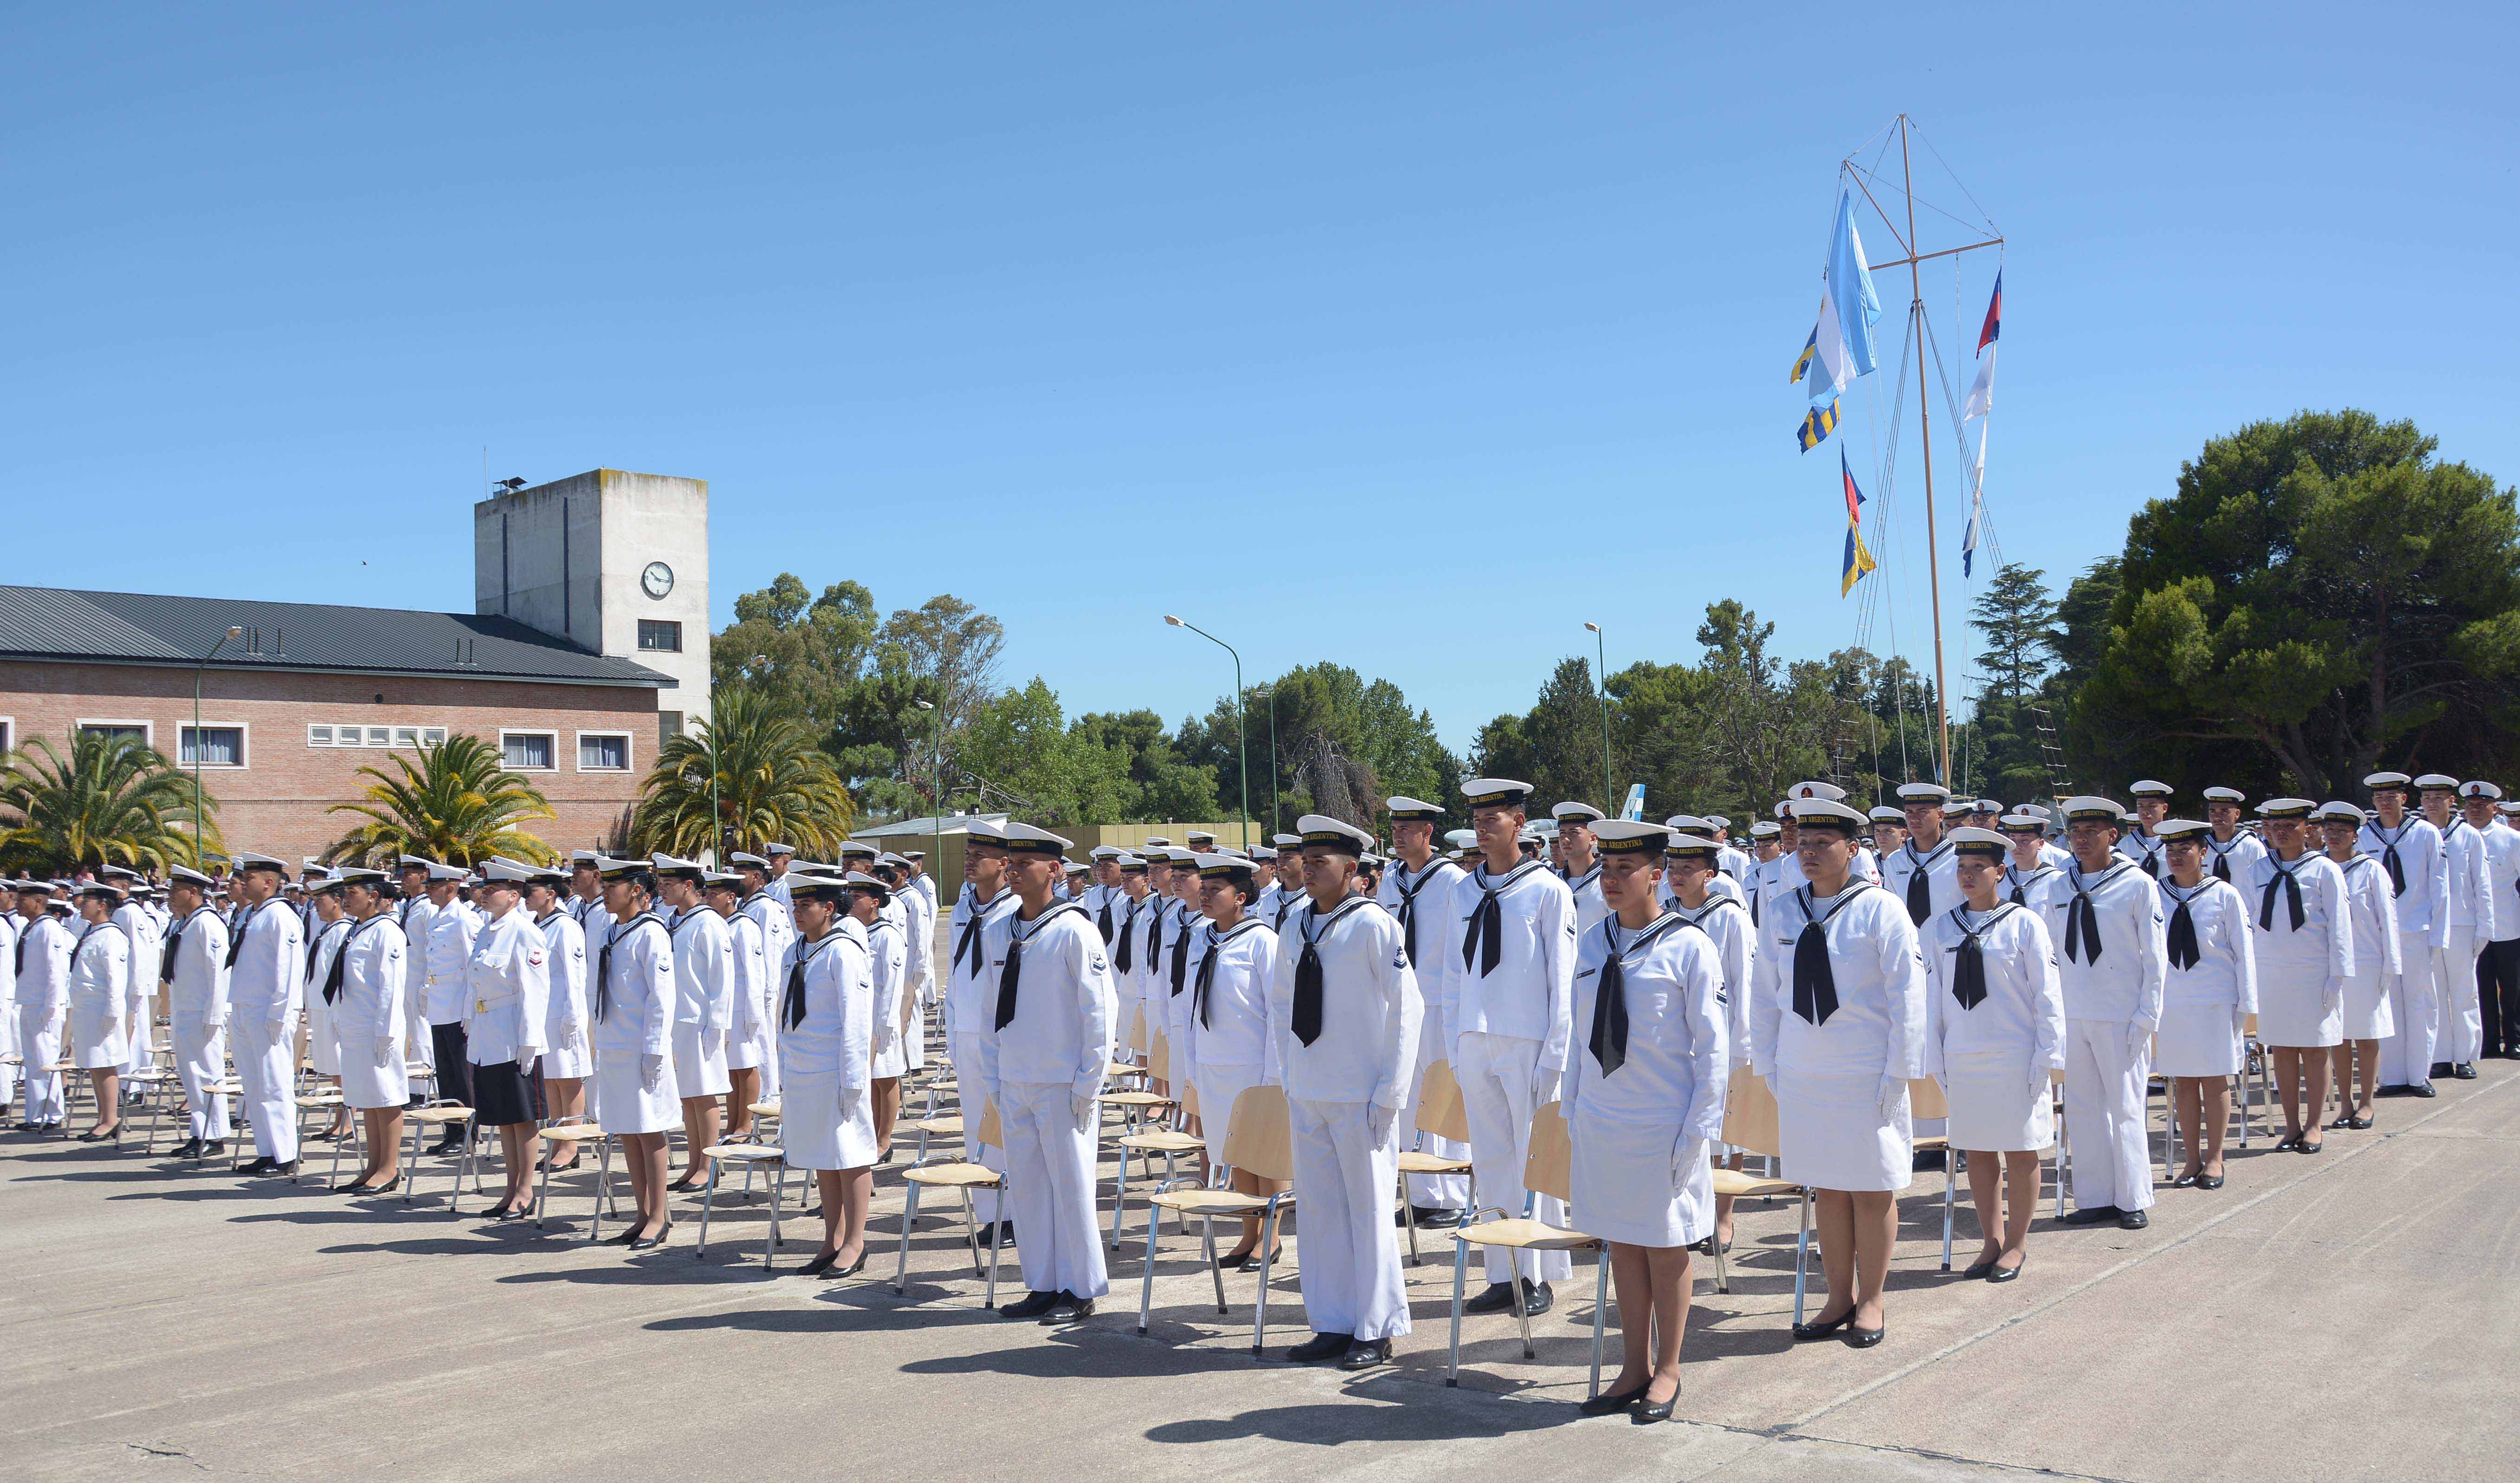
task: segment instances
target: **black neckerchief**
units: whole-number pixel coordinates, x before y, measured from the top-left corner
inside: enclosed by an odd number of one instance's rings
[[[804,944],[804,950],[791,965],[785,990],[785,1026],[792,1029],[803,1021],[806,1013],[806,988],[805,967],[831,943],[843,935],[835,925],[821,938]]]
[[[1541,861],[1524,861],[1489,885],[1484,861],[1470,878],[1482,891],[1481,900],[1464,920],[1466,926],[1462,946],[1462,966],[1466,971],[1476,957],[1482,978],[1493,971],[1501,957],[1501,896],[1521,880],[1545,867]]]
[[[1220,946],[1243,936],[1263,925],[1255,919],[1246,918],[1237,922],[1234,928],[1220,936],[1211,922],[1202,958],[1195,974],[1194,995],[1194,1011],[1201,1027],[1212,1028],[1211,1010],[1212,988]]]
[[[988,911],[1007,895],[1003,887],[984,902],[978,900],[974,891],[966,911],[966,921],[949,963],[949,971],[961,967],[967,951],[970,954],[970,977],[976,981],[983,964],[984,955],[980,947],[981,924]]]
[[[597,991],[598,995],[597,1019],[601,1022],[608,1018],[610,1002],[608,970],[613,947],[623,938],[624,934],[644,921],[655,924],[667,932],[670,952],[671,930],[655,913],[652,906],[608,931],[599,955]]]
[[[2395,834],[2388,833],[2376,820],[2367,822],[2365,826],[2383,844],[2384,850],[2381,862],[2391,877],[2394,896],[2403,896],[2407,888],[2407,881],[2398,844],[2421,816],[2410,814],[2404,816]]]
[[[1136,918],[1145,901],[1144,896],[1128,900],[1126,913],[1115,930],[1111,944],[1113,952],[1114,972],[1125,974],[1132,971]]]
[[[2042,861],[2026,873],[2020,873],[2017,867],[2007,863],[2006,870],[2013,882],[2009,900],[2016,905],[2026,905],[2026,891],[2028,886],[2038,880],[2043,874],[2058,874],[2056,868]]]
[[[217,915],[205,904],[186,917],[166,938],[162,946],[160,967],[160,982],[171,985],[175,974],[176,955],[185,931],[203,915]],[[22,931],[20,961],[22,966]]]
[[[1416,926],[1416,906],[1418,896],[1435,876],[1440,866],[1446,863],[1439,858],[1430,857],[1426,865],[1418,875],[1415,885],[1411,883],[1410,873],[1405,863],[1396,864],[1391,874],[1395,888],[1400,898],[1398,919],[1403,930],[1405,951],[1414,967],[1417,959]],[[1285,906],[1282,901],[1280,917],[1282,925]]]
[[[2287,870],[2270,848],[2265,859],[2272,873],[2264,889],[2259,919],[2260,929],[2272,932],[2277,890],[2280,885],[2284,893],[2290,929],[2297,933],[2306,925],[2306,913],[2298,876],[2315,859],[2323,857],[2307,850],[2291,870]]]
[[[2075,889],[2074,897],[2066,904],[2067,921],[2064,948],[2066,962],[2076,962],[2078,951],[2085,966],[2095,966],[2103,952],[2092,892],[2137,867],[2133,861],[2118,856],[2114,865],[2086,883],[2078,861],[2066,876]]]
[[[1294,989],[1289,1025],[1298,1042],[1309,1048],[1321,1034],[1325,1000],[1324,970],[1318,950],[1318,942],[1333,926],[1367,903],[1367,898],[1350,896],[1325,916],[1309,900],[1298,927],[1303,944],[1294,978]]]
[[[232,939],[225,965],[232,969],[236,966],[244,945],[247,932],[256,918],[281,898],[276,895],[248,910],[244,917],[234,924]]]
[[[1030,923],[1030,931],[1018,917],[1010,920],[1010,942],[1001,973],[993,1029],[1004,1030],[1015,1016],[1022,951],[1027,942],[1037,937],[1057,918],[1071,913],[1081,917],[1087,916],[1082,906],[1072,899],[1052,905]]]
[[[1964,1011],[1973,1010],[1988,997],[1981,935],[2012,912],[2025,909],[2013,903],[2000,902],[1981,923],[1971,928],[1968,920],[1971,909],[1964,901],[1946,914],[1962,935],[1963,941],[1954,949],[1955,959],[1951,984],[1951,995]]]
[[[1902,844],[1902,852],[1910,862],[1911,870],[1905,892],[1907,906],[1912,924],[1922,926],[1931,917],[1931,890],[1928,873],[1932,864],[1954,847],[1947,834],[1931,852],[1919,856],[1912,836]]]
[[[335,928],[347,926],[346,921],[337,921],[322,927],[308,946],[308,962],[307,982],[314,983],[316,976],[315,962],[320,955],[323,943],[332,935]],[[328,990],[337,990],[337,981],[327,981]],[[335,961],[335,967],[338,966],[338,955]]]
[[[1192,932],[1192,920],[1187,904],[1175,901],[1182,908],[1175,920],[1175,934],[1169,968],[1169,992],[1173,997],[1182,994],[1189,984],[1188,953]]]
[[[1625,1063],[1630,1023],[1623,988],[1626,957],[1648,947],[1672,929],[1687,924],[1677,913],[1665,911],[1643,928],[1623,949],[1617,939],[1617,920],[1614,913],[1600,923],[1606,951],[1596,993],[1597,997],[1587,1045],[1605,1078]]]
[[[1824,916],[1815,912],[1815,899],[1808,882],[1791,893],[1806,917],[1806,925],[1795,938],[1792,983],[1792,1011],[1818,1028],[1839,1008],[1829,957],[1825,925],[1865,890],[1872,888],[1869,883],[1850,874],[1846,887],[1839,893]]]

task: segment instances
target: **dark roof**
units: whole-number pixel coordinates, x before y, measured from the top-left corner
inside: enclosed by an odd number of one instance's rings
[[[0,586],[0,659],[193,666],[206,656],[231,626],[245,627],[247,635],[227,643],[209,667],[240,670],[279,669],[668,688],[676,681],[629,660],[605,656],[503,616],[350,607]]]

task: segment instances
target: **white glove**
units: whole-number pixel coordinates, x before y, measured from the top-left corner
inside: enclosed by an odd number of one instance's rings
[[[582,1037],[584,1026],[580,1021],[573,1019],[564,1021],[562,1027],[562,1037],[565,1042],[574,1043]]]
[[[2343,981],[2331,976],[2325,983],[2322,995],[2322,1016],[2337,1012],[2341,1006],[2343,994]]]
[[[374,1049],[374,1065],[381,1069],[390,1064],[392,1056],[393,1039],[389,1035],[378,1037]]]
[[[2233,1034],[2236,1037],[2245,1035],[2249,1011],[2235,1005],[2232,1011]]]
[[[222,1014],[210,1017],[206,1021],[206,1029],[211,1034],[217,1034],[224,1031],[228,1021],[226,1015]]]
[[[2029,1090],[2034,1105],[2051,1099],[2053,1084],[2048,1068],[2043,1065],[2035,1065],[2031,1068]]]
[[[867,1101],[868,1089],[855,1087],[842,1087],[840,1091],[838,1109],[840,1121],[849,1122],[856,1120],[860,1109]]]
[[[2142,1060],[2148,1056],[2155,1026],[2139,1020],[2130,1021],[2126,1046],[2130,1062]]]
[[[1880,1078],[1878,1086],[1878,1108],[1884,1119],[1895,1123],[1907,1107],[1907,1083],[1904,1078],[1886,1075]]]
[[[721,1054],[726,1033],[721,1029],[704,1028],[700,1036],[700,1045],[703,1058],[713,1057]]]
[[[271,1016],[268,1021],[270,1030],[275,1041],[285,1038],[290,1016],[285,1011]]]
[[[1675,1142],[1670,1171],[1673,1184],[1677,1187],[1683,1183],[1690,1171],[1707,1163],[1709,1155],[1709,1146],[1706,1140],[1684,1136]]]
[[[1535,1069],[1533,1085],[1534,1106],[1544,1105],[1557,1100],[1562,1077],[1562,1068],[1540,1066]]]
[[[1368,1119],[1369,1146],[1378,1148],[1387,1145],[1394,1134],[1398,1113],[1398,1108],[1376,1102],[1369,1104]]]
[[[641,1065],[643,1090],[654,1092],[660,1085],[665,1065],[665,1057],[659,1054],[643,1056]]]
[[[1076,1131],[1083,1133],[1092,1130],[1098,1121],[1098,1097],[1096,1093],[1076,1092],[1071,1094],[1071,1109]]]

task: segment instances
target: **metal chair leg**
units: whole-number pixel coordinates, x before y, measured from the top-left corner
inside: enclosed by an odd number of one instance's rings
[[[1465,1298],[1466,1260],[1469,1243],[1457,1236],[1455,1272],[1450,1316],[1450,1333],[1446,1386],[1457,1387],[1460,1363],[1462,1323]]]
[[[1806,1187],[1801,1196],[1794,1291],[1793,1324],[1798,1326],[1804,1322],[1813,1196],[1811,1191]]]
[[[764,1250],[764,1270],[766,1276],[773,1271],[773,1253],[781,1241],[780,1232],[781,1224],[780,1180],[774,1177],[764,1179],[769,1188],[770,1215],[770,1225]]]
[[[1148,1330],[1150,1317],[1151,1289],[1154,1274],[1156,1227],[1151,1217],[1147,1227],[1145,1262],[1140,1308],[1138,1318],[1138,1333],[1145,1334]]]
[[[713,1198],[723,1160],[712,1159],[711,1170],[703,1189],[703,1211],[695,1251],[695,1261],[701,1259],[704,1254],[713,1205]]]
[[[1274,1201],[1266,1216],[1264,1224],[1262,1257],[1255,1302],[1253,1352],[1256,1358],[1263,1352],[1269,1298],[1269,1288],[1278,1237],[1280,1213]]]
[[[603,1140],[599,1154],[599,1177],[590,1225],[589,1240],[592,1244],[599,1239],[601,1224],[609,1191],[609,1156],[612,1141],[608,1136]]]
[[[1943,1201],[1943,1237],[1941,1271],[1948,1274],[1952,1269],[1956,1183],[1961,1170],[1965,1150],[1946,1146],[1946,1187]]]
[[[895,1282],[896,1296],[906,1291],[906,1273],[912,1228],[916,1220],[920,1184],[906,1181],[907,1189],[905,1210],[901,1221],[899,1251]]]
[[[992,1223],[992,1234],[987,1285],[984,1296],[984,1308],[995,1310],[995,1292],[998,1281],[1005,1222],[1003,1218]],[[1006,1181],[1002,1175],[996,1188],[1003,1208],[1006,1191]]]
[[[1604,1241],[1598,1246],[1596,1309],[1593,1337],[1591,1369],[1587,1399],[1591,1400],[1598,1395],[1602,1361],[1610,1256],[1608,1243]]]

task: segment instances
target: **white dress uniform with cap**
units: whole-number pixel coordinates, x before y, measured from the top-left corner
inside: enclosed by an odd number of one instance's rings
[[[2440,1027],[2439,958],[2446,930],[2447,856],[2440,830],[2418,813],[2408,810],[2393,830],[2375,817],[2362,826],[2359,847],[2379,862],[2390,879],[2398,923],[2400,971],[2386,985],[2393,1032],[2380,1045],[2377,1077],[2381,1087],[2410,1087],[2428,1083]],[[2386,771],[2364,778],[2365,787],[2408,789],[2408,775]]]
[[[2348,1041],[2377,1041],[2395,1034],[2390,988],[2402,970],[2394,884],[2383,865],[2359,851],[2338,865],[2344,879],[2349,921],[2354,940],[2355,970],[2346,981],[2341,1011],[2343,1038]],[[2318,817],[2363,826],[2362,811],[2348,803],[2324,805]]]
[[[126,1057],[122,1069],[127,1074],[156,1070],[155,999],[159,982],[158,969],[162,954],[162,926],[149,903],[134,897],[115,909],[112,919],[128,935],[131,945],[129,984],[126,990]],[[138,887],[139,877],[126,872],[125,887]]]
[[[1210,921],[1194,954],[1189,1023],[1190,1077],[1198,1097],[1201,1129],[1211,1162],[1222,1163],[1230,1116],[1237,1098],[1269,1077],[1268,995],[1274,980],[1282,942],[1266,922],[1247,917],[1222,932]],[[1203,875],[1208,861],[1228,857],[1202,857]]]
[[[82,924],[71,957],[68,1018],[69,1058],[81,1069],[121,1068],[127,1061],[128,988],[132,978],[132,944],[128,933],[116,923],[110,921]]]
[[[907,859],[889,854],[878,862],[897,865],[905,882],[891,894],[903,914],[904,991],[907,1021],[902,1038],[905,1072],[917,1071],[924,1067],[927,1010],[933,1001],[934,909],[932,901],[910,881]],[[1111,894],[1115,904],[1122,894],[1115,889]]]
[[[2268,1046],[2304,1049],[2333,1047],[2343,1040],[2342,1005],[2345,985],[2357,969],[2346,884],[2340,868],[2322,854],[2308,850],[2294,861],[2281,861],[2272,853],[2255,863],[2242,889],[2252,908],[2260,1000],[2260,1040]],[[2303,799],[2272,799],[2259,806],[2268,817],[2306,817],[2314,805]]]
[[[1421,966],[1444,934],[1442,920],[1466,873],[1439,855],[1431,855],[1424,870],[1415,870],[1395,855],[1383,875],[1376,900],[1401,925],[1404,944],[1422,991],[1441,982]],[[1440,1011],[1421,1015],[1419,1038],[1405,1096],[1400,1144],[1438,1158],[1468,1159],[1468,1145],[1434,1134],[1417,1134],[1412,1125],[1428,1066],[1450,1057]],[[1466,1175],[1412,1175],[1408,1177],[1410,1205],[1418,1209],[1462,1212],[1469,1198],[1469,1181]],[[1386,800],[1394,822],[1422,821],[1432,824],[1444,816],[1434,804],[1402,795]],[[1299,911],[1305,903],[1304,892],[1292,891],[1290,906]]]
[[[1170,1063],[1156,1066],[1154,1074],[1172,1084],[1188,1082],[1191,998],[1189,993],[1195,947],[1208,922],[1198,909],[1170,895],[1158,912],[1159,937],[1151,962],[1147,1004],[1150,1033],[1162,1035]],[[1176,884],[1195,868],[1195,854],[1176,846],[1168,851]]]
[[[1016,911],[1018,904],[1012,891],[1004,888],[983,903],[968,888],[958,900],[949,928],[949,960],[944,1001],[953,1063],[958,1074],[973,1074],[984,1054],[982,1043],[993,1015],[997,984],[989,971],[984,938],[989,927]],[[1008,1167],[1003,1148],[980,1142],[978,1117],[964,1117],[966,1159],[1002,1172]],[[985,1224],[1001,1219],[997,1191],[972,1190],[974,1218]],[[971,829],[975,838],[995,839],[997,828],[976,822]]]
[[[234,1056],[242,1099],[251,1122],[258,1155],[286,1164],[297,1157],[297,1134],[293,1086],[295,1031],[304,994],[304,948],[298,915],[275,894],[248,912],[230,946],[230,995]]]
[[[1539,1107],[1556,1100],[1573,1039],[1573,979],[1578,944],[1578,917],[1570,888],[1540,861],[1527,860],[1496,876],[1483,858],[1456,886],[1424,964],[1426,996],[1439,1008],[1450,1060],[1462,1100],[1477,1186],[1484,1205],[1518,1212],[1530,1201],[1533,1218],[1562,1226],[1567,1219],[1563,1200],[1529,1192],[1523,1184],[1532,1120]],[[1488,1281],[1503,1284],[1519,1270],[1524,1281],[1550,1282],[1571,1274],[1571,1257],[1564,1251],[1519,1254],[1502,1245],[1483,1249]],[[1471,809],[1520,802],[1531,786],[1511,780],[1475,779],[1462,785]]]
[[[390,912],[382,912],[351,923],[339,949],[340,993],[333,1002],[333,1019],[341,1053],[341,1088],[346,1106],[364,1110],[404,1106],[410,1093],[405,1049],[409,1034],[410,948],[401,928]]]
[[[840,915],[821,939],[795,938],[779,992],[780,1058],[786,1083],[779,1133],[785,1158],[791,1167],[824,1171],[871,1167],[878,1157],[871,1093],[877,1016],[873,971],[865,929],[854,918]]]
[[[660,915],[651,910],[614,924],[597,955],[593,1039],[596,1064],[593,1100],[604,1129],[616,1134],[658,1133],[681,1127],[682,1117],[672,1054],[677,993],[673,947],[669,929]],[[648,871],[646,862],[606,861],[608,877]]]
[[[1288,917],[1269,996],[1269,1025],[1289,1108],[1294,1189],[1303,1227],[1296,1252],[1308,1323],[1317,1333],[1345,1334],[1365,1343],[1409,1333],[1409,1305],[1390,1202],[1396,1180],[1400,1123],[1410,1114],[1406,1100],[1425,1004],[1404,947],[1400,923],[1372,900],[1353,896],[1323,913],[1308,899]],[[1363,831],[1325,816],[1306,815],[1297,822],[1301,838],[1325,848],[1356,854],[1372,844]]]
[[[2254,933],[2249,904],[2235,885],[2207,874],[2193,889],[2182,887],[2166,876],[2159,888],[2168,917],[2164,939],[2167,966],[2160,1020],[2154,1039],[2154,1071],[2165,1076],[2215,1077],[2240,1074],[2244,1064],[2243,1031],[2247,1017],[2258,1011]],[[2165,839],[2207,835],[2204,826],[2194,821],[2166,821],[2159,829]]]
[[[191,1140],[225,1140],[230,1134],[227,1097],[212,1092],[225,1078],[226,1027],[230,1016],[227,923],[214,909],[204,905],[174,925],[165,949],[170,1027],[178,1075],[186,1096]],[[206,878],[186,871],[187,877],[205,886]]]
[[[719,917],[727,932],[730,1024],[724,1052],[728,1070],[758,1069],[777,1060],[774,1044],[778,991],[778,963],[769,956],[759,923],[739,910]],[[773,1092],[766,1084],[756,1092],[765,1101]]]
[[[2157,884],[2122,855],[2101,873],[2086,874],[2078,863],[2068,868],[2042,911],[2057,952],[2066,1017],[2064,1107],[2070,1134],[2071,1186],[2078,1210],[2138,1212],[2154,1204],[2146,1113],[2152,1038],[2160,1022],[2167,970],[2166,922]],[[2094,817],[2122,823],[2114,803],[2085,795],[2065,801],[2068,823]]]
[[[2031,1151],[2045,1149],[2054,1142],[2050,1072],[2064,1068],[2065,1011],[2053,944],[2040,912],[2000,899],[1992,912],[1981,914],[1962,902],[1933,919],[1921,936],[1929,987],[1925,1069],[1943,1085],[1949,1104],[1947,1134],[1951,1146],[1971,1151]],[[2009,846],[1994,831],[1970,829],[1956,842],[2001,859]]]
[[[551,966],[546,940],[530,914],[520,904],[483,921],[468,963],[463,1010],[468,1060],[475,1069],[475,1104],[482,1126],[502,1126],[535,1121],[528,1074],[541,1054],[548,1024]],[[503,879],[518,882],[528,872],[509,872],[494,864],[486,868]]]
[[[2455,812],[2442,829],[2445,851],[2445,897],[2449,916],[2436,978],[2442,1001],[2436,1058],[2455,1065],[2471,1061],[2481,1049],[2482,1031],[2477,990],[2478,960],[2507,915],[2520,911],[2520,901],[2506,905],[2496,897],[2491,887],[2486,835]],[[2418,788],[2466,786],[2435,773],[2416,780]]]
[[[1920,848],[1912,835],[1877,862],[1879,884],[1900,900],[1919,929],[1958,904],[1962,898],[1957,879],[1957,860],[1948,827],[1933,846]],[[1897,790],[1903,804],[1949,804],[1949,790],[1936,784],[1906,784]]]
[[[1132,897],[1127,888],[1130,882],[1145,885],[1145,862],[1133,855],[1123,867],[1125,884],[1108,901],[1114,932],[1106,946],[1115,991],[1115,1038],[1121,1042],[1114,1054],[1135,1059],[1130,1033],[1144,1008],[1144,976],[1141,970],[1148,954],[1146,943],[1148,926],[1158,904],[1150,891]]]
[[[775,1009],[764,1023],[762,1042],[751,1050],[756,1058],[749,1063],[761,1070],[761,1094],[765,1100],[781,1096],[782,1075],[777,1049],[781,1038],[775,1006],[785,985],[782,966],[797,934],[788,906],[765,890],[745,895],[738,911],[754,923],[759,935],[768,990]],[[730,1066],[739,1064],[731,1052]]]
[[[1903,1190],[1912,1182],[1912,1136],[1907,1082],[1922,1073],[1928,992],[1916,931],[1903,901],[1851,876],[1844,889],[1826,899],[1816,898],[1807,884],[1778,899],[1762,921],[1750,1017],[1753,1073],[1768,1079],[1778,1101],[1781,1177],[1820,1189],[1850,1191]],[[1816,797],[1796,802],[1798,820],[1838,818],[1850,832],[1862,821],[1852,808]]]
[[[1599,887],[1599,864],[1598,859],[1590,871],[1560,873],[1575,900],[1579,935],[1595,926],[1609,914]],[[1601,812],[1588,804],[1566,800],[1554,805],[1551,813],[1562,831],[1570,821],[1579,827],[1593,828],[1604,818]]]
[[[69,997],[70,961],[77,935],[46,908],[39,908],[33,921],[24,923],[15,946],[15,1014],[24,1078],[23,1121],[39,1126],[59,1125],[67,1115],[62,1074],[54,1069],[60,1062]]]
[[[915,1015],[915,1005],[908,987],[906,929],[898,914],[891,916],[879,915],[872,924],[862,924],[870,961],[873,1001],[872,1076],[878,1079],[902,1077],[910,1067],[905,1046],[909,1037],[904,1015]],[[881,888],[880,878],[854,872],[847,877],[851,884]],[[889,899],[888,906],[897,910],[902,905],[900,896]]]
[[[1095,1193],[1100,1098],[1116,1010],[1108,959],[1090,916],[1073,903],[1055,903],[1027,921],[1019,908],[994,916],[984,928],[982,946],[991,1002],[979,1033],[976,1070],[982,1091],[997,1106],[1005,1138],[1007,1217],[1012,1220],[1028,1289],[1094,1301],[1108,1290]],[[1062,852],[1069,842],[1032,827],[1010,823],[1002,828],[1010,854]]]
[[[725,920],[702,905],[677,914],[669,923],[677,992],[674,1032],[675,1075],[680,1096],[689,1099],[722,1096],[730,1090],[725,1044],[733,1020],[735,986],[732,945]]]
[[[2520,1048],[2520,830],[2514,827],[2513,811],[2520,804],[2498,803],[2498,814],[2489,828],[2477,832],[2488,895],[2495,909],[2493,931],[2480,933],[2481,948],[2470,996],[2461,1006],[2456,1060],[2466,1063]]]
[[[541,1070],[544,1077],[582,1080],[593,1074],[593,1054],[589,1031],[589,975],[591,970],[585,926],[564,910],[557,909],[534,921],[544,939],[549,964],[547,1012]]]
[[[325,990],[333,982],[332,973],[351,922],[344,917],[327,924],[318,918],[308,938],[305,1000],[306,1061],[319,1075],[338,1076],[340,1071],[340,1042],[334,1021],[334,1000],[328,999]]]
[[[1643,928],[1630,932],[1611,917],[1580,935],[1574,1012],[1583,1043],[1571,1058],[1562,1103],[1571,1143],[1570,1198],[1572,1217],[1584,1232],[1609,1240],[1667,1249],[1702,1240],[1713,1230],[1714,1196],[1709,1153],[1721,1134],[1727,1085],[1733,1057],[1729,1036],[1724,965],[1711,937],[1667,909]],[[1669,832],[1661,826],[1606,820],[1598,830],[1603,853],[1660,852]]]
[[[2131,861],[2157,882],[2169,876],[2168,864],[2162,853],[2164,841],[2157,833],[2146,833],[2139,825],[2131,825],[2121,833],[2115,852]],[[2175,790],[2169,785],[2153,780],[2141,780],[2130,786],[2130,795],[2138,800],[2148,797],[2167,799],[2175,795]]]

